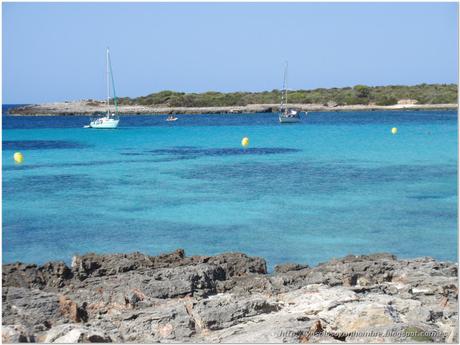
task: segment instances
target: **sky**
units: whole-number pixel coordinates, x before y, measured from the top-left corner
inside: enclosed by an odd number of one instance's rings
[[[102,99],[106,97],[105,62],[105,48],[110,47],[114,77],[118,96],[134,97],[164,90],[191,92],[220,91],[258,91],[282,88],[284,62],[289,61],[289,89],[353,86],[359,84],[371,85],[413,85],[421,83],[457,83],[458,67],[457,3],[3,3],[2,15],[2,100],[3,104],[36,103],[83,99]]]

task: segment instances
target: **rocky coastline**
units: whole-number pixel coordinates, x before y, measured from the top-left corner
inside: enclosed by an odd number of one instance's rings
[[[119,106],[119,111],[120,115],[153,115],[176,114],[214,114],[267,113],[278,112],[279,104],[252,104],[245,106],[200,107],[178,107],[156,106],[130,105],[123,105]],[[29,105],[12,108],[8,111],[8,115],[23,116],[65,116],[74,115],[93,116],[106,111],[106,106],[104,102],[91,100],[87,101],[83,100],[81,101],[61,102]],[[455,109],[459,108],[457,104],[399,104],[387,106],[369,105],[348,105],[342,106],[334,104],[325,105],[321,104],[290,104],[291,107],[305,112],[314,111],[366,111],[389,110],[426,110]]]
[[[362,256],[348,256],[311,267],[299,264],[285,264],[276,266],[274,272],[268,274],[265,260],[240,253],[228,253],[212,256],[186,256],[182,249],[155,257],[138,253],[75,256],[70,267],[63,262],[51,262],[41,265],[18,263],[3,265],[2,280],[2,338],[5,343],[29,342],[66,343],[89,342],[132,342],[141,343],[164,342],[296,343],[389,342],[458,342],[458,264],[449,262],[440,262],[428,257],[404,260],[389,254],[377,254]]]

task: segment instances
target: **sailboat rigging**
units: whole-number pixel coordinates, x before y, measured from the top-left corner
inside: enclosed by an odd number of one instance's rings
[[[283,83],[283,89],[281,95],[281,100],[279,112],[279,123],[297,123],[301,121],[299,111],[292,109],[288,109],[288,93],[287,80],[288,66],[288,62],[286,61],[285,65]]]
[[[116,95],[115,86],[112,69],[109,49],[107,48],[106,54],[106,58],[107,96],[106,104],[107,110],[106,116],[91,120],[90,124],[84,127],[90,128],[101,129],[116,129],[119,123],[118,110],[118,103]],[[112,84],[113,96],[114,103],[115,109],[115,113],[111,113],[110,106],[110,84]]]

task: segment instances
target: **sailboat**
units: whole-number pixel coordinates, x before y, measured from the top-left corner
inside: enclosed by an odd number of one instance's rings
[[[173,122],[177,120],[178,118],[172,115],[171,115],[167,117],[166,121],[169,122]]]
[[[288,109],[288,99],[287,80],[288,62],[286,62],[285,67],[284,74],[283,89],[282,93],[279,114],[279,123],[297,123],[301,121],[299,111],[292,109]]]
[[[112,70],[110,56],[110,52],[107,47],[106,57],[107,75],[107,99],[106,103],[107,107],[107,112],[105,116],[94,119],[92,119],[89,125],[85,126],[86,128],[103,129],[116,129],[119,123],[118,110],[118,106],[113,75]],[[115,113],[111,113],[110,108],[110,83],[111,81],[113,92],[113,96],[115,109]]]

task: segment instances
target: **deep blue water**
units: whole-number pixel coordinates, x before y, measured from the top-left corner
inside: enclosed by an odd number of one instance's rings
[[[178,115],[178,122],[167,123],[164,116],[122,117],[119,130],[100,131],[81,128],[88,122],[88,117],[3,117],[3,262],[21,261],[41,263],[57,259],[69,262],[72,254],[88,252],[125,252],[140,251],[152,254],[183,248],[190,254],[214,254],[227,251],[240,251],[265,257],[271,265],[288,261],[313,264],[351,253],[358,254],[387,251],[402,257],[432,256],[439,259],[457,261],[457,112],[448,111],[370,112],[351,112],[311,113],[298,125],[279,125],[275,114],[217,115]],[[15,164],[12,157],[15,151],[22,151],[25,159],[22,165]],[[244,150],[240,145],[243,136],[250,137],[250,147]],[[391,135],[391,127],[398,127],[398,135]]]

